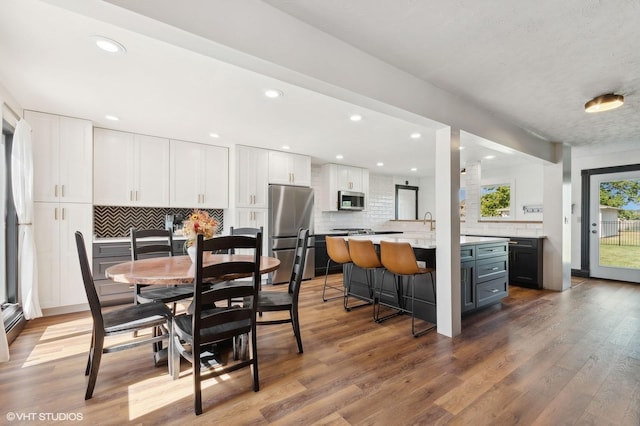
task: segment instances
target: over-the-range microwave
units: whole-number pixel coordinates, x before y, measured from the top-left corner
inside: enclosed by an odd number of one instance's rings
[[[365,204],[365,194],[360,192],[348,191],[338,191],[338,210],[344,210],[357,211],[364,210]]]

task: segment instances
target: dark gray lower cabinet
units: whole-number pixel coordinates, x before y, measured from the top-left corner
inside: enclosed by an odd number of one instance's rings
[[[509,251],[510,261],[509,270],[509,284],[538,289],[543,288],[543,238],[510,238]]]
[[[465,259],[461,264],[461,301],[462,313],[468,313],[487,306],[500,302],[500,300],[508,295],[508,288],[509,262],[507,242],[470,245],[461,246],[461,259]]]
[[[93,242],[93,267],[92,271],[96,288],[101,304],[106,306],[133,302],[133,286],[129,284],[115,282],[105,277],[105,270],[109,267],[113,265],[131,260],[131,248],[129,242]],[[175,255],[183,255],[184,240],[175,240],[173,244]]]

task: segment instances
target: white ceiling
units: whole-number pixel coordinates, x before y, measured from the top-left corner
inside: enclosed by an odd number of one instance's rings
[[[242,144],[277,149],[289,144],[292,151],[310,154],[316,163],[337,162],[335,154],[342,154],[344,163],[368,168],[373,172],[411,177],[410,167],[418,167],[417,175],[433,174],[434,130],[443,125],[421,117],[389,115],[250,71],[153,36],[114,25],[110,14],[75,13],[70,10],[112,7],[96,0],[3,0],[0,23],[0,82],[24,108],[90,119],[98,126],[218,145]],[[514,0],[429,2],[424,1],[362,0],[267,0],[263,2],[245,0],[246,20],[256,19],[250,8],[270,5],[373,56],[437,86],[547,140],[567,142],[575,146],[640,142],[639,102],[636,95],[640,81],[640,1],[603,2],[588,0],[540,1],[523,6]],[[594,115],[585,114],[582,105],[592,97],[609,91],[625,95],[626,103],[620,110]],[[462,163],[479,159],[497,146],[489,141],[463,133]],[[109,56],[95,49],[89,37],[96,34],[112,37],[126,46],[127,55]],[[180,2],[182,15],[215,5],[218,11],[231,10],[230,0]],[[501,151],[487,166],[510,165],[531,157]],[[284,97],[272,101],[261,94],[267,87],[284,91]],[[347,119],[354,112],[365,117],[357,124]],[[117,124],[103,119],[107,113],[119,116]],[[409,139],[409,134],[417,131],[424,135],[418,140]],[[111,2],[144,5],[145,1]],[[146,2],[149,7],[173,2]],[[210,131],[221,134],[218,139],[209,138]]]

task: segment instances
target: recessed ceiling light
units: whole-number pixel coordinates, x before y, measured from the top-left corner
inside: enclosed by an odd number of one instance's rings
[[[95,43],[97,47],[106,52],[112,54],[122,54],[126,53],[126,48],[120,43],[114,40],[101,36],[91,36],[92,39]]]
[[[358,114],[354,114],[350,116],[350,120],[356,122],[361,121],[363,117],[361,117],[363,116]]]
[[[417,171],[417,168],[414,167],[409,170],[413,172]]]
[[[495,155],[488,155],[483,158],[489,160],[491,159],[494,159],[495,157]]]
[[[619,107],[623,105],[624,101],[624,97],[621,95],[610,94],[606,94],[594,98],[589,101],[585,104],[585,111],[589,113],[600,112],[611,110]]]
[[[221,136],[217,133],[212,133],[214,132],[210,133],[209,132],[209,136],[213,138],[218,138]]]
[[[417,132],[415,132],[410,135],[410,138],[414,139],[418,139],[421,138],[421,134]]]
[[[464,146],[460,146],[459,149],[459,150],[463,150],[466,148]]]
[[[289,148],[291,147],[287,145],[283,145],[282,148],[282,149],[287,150],[291,149]]]
[[[268,89],[264,91],[264,95],[269,98],[278,98],[283,96],[283,92],[279,90],[275,89]]]
[[[336,154],[336,159],[342,159],[344,158],[343,155],[338,154],[337,156]]]
[[[384,164],[383,162],[382,162],[378,162],[376,165],[380,167],[385,165]]]
[[[119,121],[119,118],[117,116],[111,115],[107,115],[104,117],[108,120],[113,121]]]

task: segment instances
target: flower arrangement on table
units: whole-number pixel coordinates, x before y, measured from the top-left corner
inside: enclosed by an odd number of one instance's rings
[[[197,210],[191,213],[187,219],[183,221],[183,230],[182,228],[183,235],[187,237],[184,247],[188,248],[195,245],[197,235],[203,235],[205,239],[210,239],[215,235],[218,225],[218,221],[211,217],[207,211]]]

